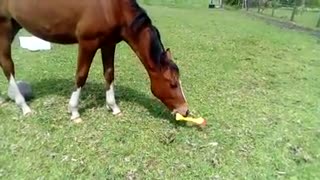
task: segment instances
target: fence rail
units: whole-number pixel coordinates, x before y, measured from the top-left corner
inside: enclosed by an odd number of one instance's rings
[[[247,0],[243,0],[242,5],[242,7],[248,11],[256,11],[257,13],[281,19],[290,21],[306,27],[313,28],[320,28],[320,8],[318,7],[306,7],[306,0],[300,0],[298,3],[298,0],[293,0],[292,3],[283,3],[282,4],[280,0],[257,0],[253,1]]]
[[[202,8],[206,8],[210,4],[214,3],[214,7],[231,7],[224,5],[229,5],[240,8],[245,9],[248,11],[254,11],[260,14],[283,20],[291,21],[303,26],[316,29],[320,29],[320,0],[138,0],[141,2],[148,5],[162,5],[174,7]]]

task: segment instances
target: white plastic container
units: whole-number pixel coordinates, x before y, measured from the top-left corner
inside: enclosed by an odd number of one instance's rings
[[[51,43],[43,40],[37,37],[33,36],[29,37],[25,36],[21,36],[19,37],[20,45],[21,47],[27,49],[31,51],[48,50],[52,49],[51,48]]]

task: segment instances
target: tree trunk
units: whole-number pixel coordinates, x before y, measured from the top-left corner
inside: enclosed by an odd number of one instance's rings
[[[245,0],[246,4],[246,11],[250,10],[249,9],[249,0]]]
[[[260,7],[261,9],[260,5],[260,1],[262,0],[258,0],[258,13],[260,13]]]

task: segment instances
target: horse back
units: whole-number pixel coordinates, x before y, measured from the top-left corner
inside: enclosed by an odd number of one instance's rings
[[[19,24],[28,31],[34,35],[51,42],[66,44],[77,43],[82,38],[96,38],[100,36],[108,34],[115,24],[108,24],[105,12],[115,7],[105,6],[109,4],[102,4],[100,0],[42,0],[38,1],[30,0],[0,0],[0,7],[5,10],[2,12],[9,12],[9,15]]]

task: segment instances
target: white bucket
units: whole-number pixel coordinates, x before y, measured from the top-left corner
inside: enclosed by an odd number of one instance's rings
[[[31,51],[48,50],[52,49],[51,48],[51,43],[43,40],[37,37],[33,36],[29,37],[25,36],[21,36],[19,37],[20,45],[21,47],[27,49]]]

